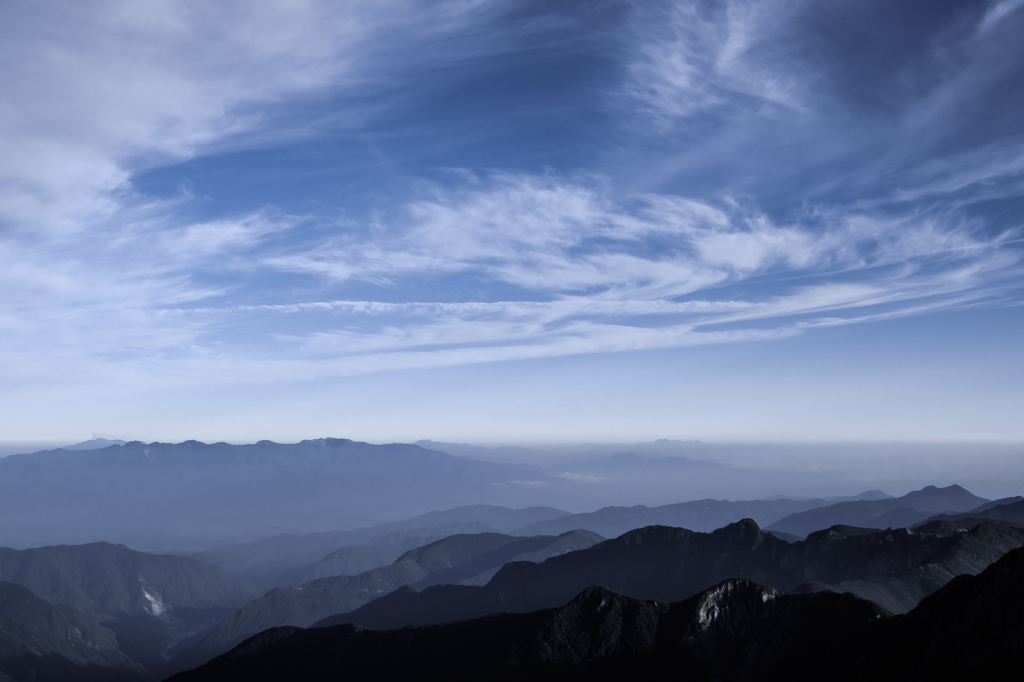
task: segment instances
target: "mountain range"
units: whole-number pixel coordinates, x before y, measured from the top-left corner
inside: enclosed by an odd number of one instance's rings
[[[992,501],[974,495],[960,486],[953,485],[943,488],[928,486],[900,497],[883,499],[845,501],[793,513],[767,526],[767,529],[801,536],[836,525],[845,525],[879,529],[910,526],[941,513],[956,512],[968,512],[985,509]]]
[[[406,553],[392,564],[355,575],[315,579],[296,588],[276,589],[249,604],[200,640],[175,650],[178,669],[204,661],[263,629],[284,625],[307,626],[328,615],[327,622],[357,622],[371,627],[390,628],[465,619],[502,611],[526,611],[558,605],[590,584],[603,585],[637,598],[682,600],[726,577],[747,577],[783,590],[852,592],[871,599],[893,612],[903,613],[957,575],[978,573],[1008,550],[1024,544],[1024,527],[979,521],[935,522],[912,531],[879,532],[839,525],[794,543],[763,531],[750,519],[707,533],[664,527],[648,527],[593,546],[599,537],[572,530],[558,537],[522,538],[490,533],[453,536]],[[450,552],[455,545],[462,547],[458,567],[441,569],[425,558],[432,552]],[[553,547],[526,554],[524,542]],[[487,510],[486,514],[499,514],[510,520],[508,511]],[[449,521],[456,509],[435,518]],[[774,500],[763,504],[792,504],[792,500]],[[525,558],[539,565],[514,563]],[[556,523],[576,515],[554,517]],[[503,548],[492,552],[491,542]]]
[[[706,499],[658,506],[604,507],[594,512],[574,514],[550,507],[516,509],[495,505],[475,505],[428,513],[405,520],[356,529],[303,534],[281,534],[262,540],[210,549],[190,556],[212,563],[266,587],[297,585],[307,580],[335,575],[350,575],[389,563],[406,550],[458,533],[500,532],[521,535],[558,535],[572,530],[585,529],[607,537],[615,537],[630,530],[650,525],[668,525],[700,531],[710,531],[745,518],[753,518],[760,526],[766,526],[793,513],[850,501],[877,501],[891,497],[880,491],[870,490],[857,495],[839,499],[798,499],[780,498],[746,501],[734,501]],[[777,536],[794,540],[803,537],[774,530]],[[366,544],[375,549],[340,551]],[[332,561],[316,565],[333,552],[337,554]]]
[[[604,538],[587,531],[571,531],[560,536],[520,537],[491,533],[454,535],[405,553],[392,564],[353,576],[339,576],[311,581],[298,588],[278,588],[251,602],[199,640],[176,649],[172,668],[183,669],[201,663],[229,649],[242,640],[265,629],[280,625],[308,626],[327,616],[348,611],[405,586],[416,585],[423,587],[446,584],[487,582],[494,573],[509,561],[534,562],[592,546]]]
[[[276,628],[344,625],[386,629],[425,626],[561,608],[588,589],[629,611],[637,601],[680,604],[725,581],[736,581],[736,594],[768,589],[804,604],[845,604],[855,597],[870,601],[877,613],[906,614],[961,575],[975,575],[1024,542],[1024,498],[984,499],[958,486],[928,487],[895,498],[873,489],[845,498],[704,499],[661,505],[608,506],[581,514],[540,503],[518,507],[491,503],[493,499],[547,501],[565,491],[635,475],[637,480],[719,474],[731,468],[694,459],[617,453],[580,457],[547,468],[486,462],[411,445],[378,446],[324,438],[290,445],[263,442],[254,445],[103,443],[0,459],[0,537],[111,535],[182,542],[173,554],[142,552],[106,541],[0,550],[0,583],[9,583],[11,621],[0,629],[0,674],[15,679],[122,679],[156,678],[206,662],[257,634]],[[73,631],[88,634],[98,658],[81,657]],[[367,519],[392,519],[345,529],[358,507]],[[428,511],[438,500],[467,502],[441,511]],[[272,533],[288,528],[320,531]]]
[[[262,538],[277,533],[329,530],[377,523],[458,505],[513,502],[516,507],[530,506],[550,497],[564,482],[526,467],[469,460],[409,444],[374,445],[341,439],[316,439],[288,445],[264,441],[249,445],[187,441],[179,444],[133,442],[77,452],[60,449],[0,458],[0,498],[4,507],[0,520],[0,544],[11,546],[112,541],[137,547],[199,549]]]
[[[630,445],[628,451],[592,446],[572,451],[570,461],[548,466],[490,461],[440,451],[438,447],[487,457],[510,452],[434,443],[378,445],[325,437],[287,445],[266,441],[245,445],[188,441],[180,443],[150,443],[95,440],[73,446],[0,458],[0,545],[16,547],[110,541],[153,551],[198,554],[263,540],[271,536],[327,533],[374,526],[444,508],[481,505],[558,508],[580,513],[610,504],[626,508],[642,504],[653,507],[689,499],[750,500],[781,490],[822,490],[823,478],[786,469],[770,470],[706,460],[722,450],[703,444],[654,443]],[[751,516],[766,525],[774,522],[773,513],[752,509],[745,512],[666,519],[649,518],[634,524],[685,523],[710,531],[711,526]],[[283,572],[320,559],[343,546],[369,543],[359,539],[317,547],[296,564],[259,566],[218,564],[232,572],[253,573]],[[789,508],[787,513],[836,502],[828,497]],[[512,532],[543,518],[534,518],[512,529],[477,520],[497,532]],[[614,525],[594,532],[624,532],[628,527]],[[528,530],[525,534],[562,532],[558,530]]]
[[[978,573],[1006,552],[1024,544],[1024,527],[991,521],[965,522],[940,522],[911,531],[904,529],[877,531],[840,526],[810,535],[805,541],[790,544],[761,530],[753,520],[744,520],[707,534],[661,526],[638,529],[586,549],[555,557],[539,564],[507,562],[485,586],[443,585],[422,589],[412,584],[350,611],[320,621],[320,625],[354,623],[381,630],[462,620],[500,612],[525,612],[562,605],[589,585],[600,585],[634,598],[676,601],[685,599],[727,578],[748,578],[781,590],[850,592],[869,598],[892,611],[904,612],[957,575]]]
[[[631,530],[650,525],[664,525],[680,527],[703,532],[710,531],[745,518],[752,518],[760,525],[766,526],[791,514],[829,505],[829,501],[819,498],[804,500],[782,498],[769,500],[735,501],[706,499],[652,507],[640,505],[629,507],[605,507],[594,512],[561,516],[536,522],[518,530],[522,534],[555,534],[580,527],[609,537],[614,537]]]
[[[177,682],[231,681],[352,679],[547,680],[691,679],[700,680],[862,680],[1011,679],[1024,673],[1020,643],[1024,637],[1024,549],[1012,550],[977,576],[962,576],[927,598],[906,616],[893,616],[875,604],[846,593],[786,594],[744,579],[728,579],[682,602],[668,603],[630,598],[601,587],[587,587],[564,606],[522,614],[506,614],[449,624],[380,632],[352,624],[310,629],[283,627],[263,632],[202,667],[171,678]]]
[[[597,584],[629,599],[681,602],[724,580],[750,580],[792,596],[866,599],[886,613],[906,613],[958,576],[978,574],[1000,557],[1024,544],[1024,525],[984,518],[934,519],[911,529],[876,530],[839,525],[791,543],[763,530],[749,518],[708,533],[662,526],[636,528],[610,541],[583,529],[556,536],[526,536],[490,532],[454,535],[406,551],[391,563],[353,575],[313,579],[296,588],[276,589],[257,599],[251,585],[218,567],[188,557],[148,554],[108,543],[0,551],[0,579],[25,592],[10,602],[58,605],[58,611],[28,619],[57,629],[29,629],[23,638],[17,624],[7,627],[8,647],[0,651],[0,671],[14,679],[46,679],[137,679],[141,676],[161,676],[203,663],[253,635],[281,625],[330,627],[347,623],[386,629],[460,621],[504,612],[523,613],[558,607]],[[568,516],[559,510],[518,510],[484,507],[445,511],[375,531],[382,538],[414,531],[419,523],[443,523],[458,518],[479,518],[508,527],[546,515],[545,522]],[[24,642],[63,642],[73,627],[93,638],[103,656],[85,664],[53,643],[26,658]],[[332,553],[302,570],[336,571],[331,562],[361,561],[358,554]],[[978,514],[1011,517],[1021,501],[984,503]],[[363,545],[363,550],[395,547]]]

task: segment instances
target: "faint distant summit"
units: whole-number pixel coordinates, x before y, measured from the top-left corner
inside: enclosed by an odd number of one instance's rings
[[[90,440],[67,446],[59,449],[72,451],[91,450],[104,448],[115,445],[119,446],[124,445],[127,441],[119,440],[113,440],[102,438],[96,438]]]

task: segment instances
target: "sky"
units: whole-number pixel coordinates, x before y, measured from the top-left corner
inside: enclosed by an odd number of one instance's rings
[[[672,438],[733,442],[1024,442],[1024,198],[1024,1],[760,1],[242,0],[7,0],[0,13],[0,441],[69,442],[91,438],[251,442],[335,436],[378,442],[433,440],[476,443],[633,441]]]

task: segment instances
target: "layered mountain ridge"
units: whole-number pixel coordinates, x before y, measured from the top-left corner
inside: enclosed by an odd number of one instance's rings
[[[340,674],[386,680],[443,676],[447,679],[544,680],[678,679],[681,673],[694,680],[818,680],[825,670],[831,679],[989,679],[1024,674],[1024,658],[1019,647],[1024,628],[1024,548],[1011,551],[977,576],[962,576],[924,600],[909,615],[893,617],[875,604],[849,594],[823,593],[792,595],[743,579],[728,579],[682,602],[668,603],[630,598],[601,587],[587,587],[562,607],[521,614],[505,614],[455,623],[387,631],[369,630],[355,624],[305,630],[293,627],[269,629],[198,669],[173,677],[176,682],[259,680],[296,676],[309,680],[334,679]]]
[[[417,627],[509,613],[529,613],[563,606],[591,586],[604,586],[625,598],[678,604],[725,580],[748,580],[786,595],[822,599],[854,594],[887,613],[905,614],[960,575],[976,575],[998,558],[1024,544],[1021,497],[988,501],[957,486],[928,487],[896,499],[874,490],[844,500],[776,498],[750,501],[700,500],[659,506],[607,507],[582,515],[547,506],[515,508],[489,504],[466,505],[357,529],[275,535],[260,541],[221,546],[192,556],[150,554],[108,542],[0,550],[0,579],[23,585],[51,604],[72,609],[113,637],[117,655],[136,667],[123,674],[160,676],[205,662],[251,636],[283,625],[331,627],[349,622],[372,628]],[[250,452],[208,446],[144,453],[145,465],[129,445],[47,454],[24,464],[40,478],[64,481],[63,457],[106,457],[104,450],[118,451],[130,464],[112,463],[114,469],[154,467],[149,474],[167,474],[191,458],[222,477],[239,466],[231,457],[249,458]],[[264,465],[280,453],[275,443],[270,458],[250,457],[241,468],[253,467],[268,475],[284,464],[310,467],[292,482],[337,465],[337,471],[389,465],[379,447],[348,442],[306,441],[314,451]],[[872,523],[895,518],[915,527],[879,529],[840,523],[802,537],[779,529],[781,522],[799,521],[808,529],[837,515]],[[433,470],[429,460],[451,463],[445,453],[422,455],[396,445],[397,458],[409,456]],[[622,533],[607,542],[593,528]],[[567,532],[537,535],[534,530],[564,528]],[[747,511],[763,520],[733,518]],[[22,681],[25,670],[9,676]],[[632,458],[612,456],[613,463]]]
[[[1024,528],[988,521],[928,527],[914,531],[899,529],[876,531],[841,526],[810,535],[805,541],[790,544],[763,531],[751,520],[745,520],[710,533],[697,533],[684,529],[656,526],[636,530],[586,549],[550,559],[540,564],[508,563],[484,586],[442,585],[421,590],[411,585],[350,612],[323,620],[320,625],[350,622],[381,629],[464,620],[499,612],[525,612],[562,605],[589,585],[601,585],[635,598],[679,602],[727,578],[746,578],[785,591],[839,591],[863,594],[895,612],[904,612],[957,575],[978,573],[1011,549],[1024,545]]]
[[[374,569],[355,576],[339,576],[311,581],[298,588],[278,588],[251,602],[200,640],[178,651],[173,665],[179,669],[202,663],[261,630],[281,625],[308,626],[326,616],[348,611],[407,585],[431,586],[440,584],[465,582],[471,584],[485,582],[508,561],[542,561],[548,558],[592,546],[604,538],[587,531],[572,531],[560,536],[521,537],[490,533],[452,536],[405,553],[389,566]]]
[[[969,512],[987,504],[992,501],[974,495],[960,486],[953,485],[943,488],[930,485],[897,498],[847,501],[795,512],[769,525],[766,529],[804,536],[818,530],[838,525],[883,529],[891,527],[908,527],[941,513],[952,512]]]

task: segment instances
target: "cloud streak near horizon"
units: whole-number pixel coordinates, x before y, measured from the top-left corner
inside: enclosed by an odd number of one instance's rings
[[[1014,38],[1024,26],[1024,5],[1014,1],[941,4],[927,21],[924,5],[736,1],[663,3],[355,2],[224,3],[94,1],[79,3],[12,3],[2,9],[0,144],[0,370],[12,391],[65,386],[175,386],[309,380],[393,370],[779,339],[820,329],[978,306],[1020,305],[1024,172],[1024,126],[1018,116],[1024,67]]]

